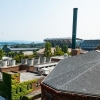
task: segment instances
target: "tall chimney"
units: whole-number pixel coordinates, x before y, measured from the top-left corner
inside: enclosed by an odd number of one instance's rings
[[[73,11],[73,23],[72,36],[72,49],[76,49],[76,34],[77,22],[77,12],[78,8],[74,8]]]

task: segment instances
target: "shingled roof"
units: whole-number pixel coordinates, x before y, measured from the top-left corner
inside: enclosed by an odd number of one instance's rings
[[[68,58],[66,58],[60,61],[53,71],[47,76],[43,82],[45,84],[53,88],[54,89],[61,91],[80,93],[87,94],[96,95],[100,95],[100,52],[98,51],[92,51],[88,52],[88,53],[75,56]]]

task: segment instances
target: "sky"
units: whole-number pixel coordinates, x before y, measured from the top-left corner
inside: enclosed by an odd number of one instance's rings
[[[42,41],[46,38],[59,38],[72,37],[72,31],[73,13],[73,8],[78,8],[77,27],[77,38],[88,39],[100,39],[100,0],[0,0],[0,41],[22,40],[31,41]]]

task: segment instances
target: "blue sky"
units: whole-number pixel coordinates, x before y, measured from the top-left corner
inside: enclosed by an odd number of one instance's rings
[[[18,40],[37,41],[43,41],[43,39],[48,38],[54,38],[67,37],[71,37],[72,35],[72,28],[73,8],[77,7],[78,9],[77,29],[77,36],[78,38],[87,39],[100,39],[100,0],[0,0],[0,38],[1,42],[3,40],[7,41],[8,40]]]

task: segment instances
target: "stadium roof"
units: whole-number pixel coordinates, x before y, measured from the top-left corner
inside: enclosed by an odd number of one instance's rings
[[[91,95],[95,96],[93,95],[99,95],[100,97],[100,52],[98,51],[90,51],[92,52],[88,52],[88,53],[75,56],[61,60],[51,73],[47,76],[43,82],[45,84],[53,88],[54,89],[61,91],[68,92],[80,93],[85,94]]]
[[[70,37],[66,37],[68,38],[48,38],[44,39],[44,41],[47,40],[59,39],[58,40],[60,39],[64,40],[62,39],[73,39]],[[78,40],[82,40],[84,39],[76,38]]]
[[[47,41],[55,45],[64,45],[65,44],[69,46],[70,48],[72,44],[72,38],[68,37],[69,38],[48,38],[43,40],[46,42],[47,42]],[[76,37],[76,42],[77,40],[81,40],[83,39],[77,38]],[[77,43],[76,45],[78,46]]]

